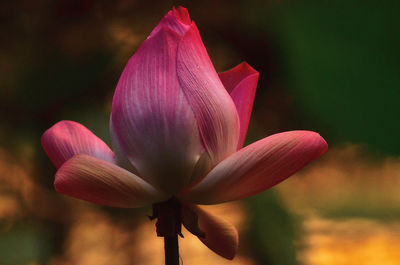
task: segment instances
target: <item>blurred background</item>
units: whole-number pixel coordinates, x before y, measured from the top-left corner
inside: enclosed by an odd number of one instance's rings
[[[0,63],[2,71],[0,83],[0,265],[104,265],[163,264],[162,239],[156,237],[154,223],[146,219],[152,209],[123,210],[97,206],[58,194],[53,189],[54,168],[40,146],[40,138],[43,132],[59,120],[75,120],[85,125],[106,142],[110,143],[108,125],[112,96],[119,77],[127,61],[171,6],[183,5],[188,8],[199,29],[217,71],[224,71],[245,60],[260,72],[260,79],[248,135],[247,144],[282,130],[307,129],[319,132],[329,143],[330,149],[324,156],[273,189],[243,201],[208,207],[234,223],[240,231],[239,255],[232,261],[227,261],[210,251],[188,232],[184,231],[185,238],[180,240],[182,264],[305,265],[339,265],[400,264],[400,125],[399,121],[400,77],[400,4],[397,0],[375,1],[371,0],[243,1],[146,1],[124,0],[108,1],[80,0],[38,1],[2,0],[0,8]]]

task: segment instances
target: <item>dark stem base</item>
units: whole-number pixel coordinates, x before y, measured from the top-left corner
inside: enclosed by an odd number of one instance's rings
[[[164,241],[165,259],[165,265],[179,265],[179,251],[178,240],[178,236],[177,234],[174,236],[164,237]]]
[[[165,265],[179,265],[179,256],[178,235],[183,236],[181,233],[181,227],[182,223],[181,218],[181,204],[176,198],[172,198],[168,200],[160,203],[153,204],[153,215],[149,218],[152,220],[157,218],[156,227],[157,236],[164,237],[165,263]]]

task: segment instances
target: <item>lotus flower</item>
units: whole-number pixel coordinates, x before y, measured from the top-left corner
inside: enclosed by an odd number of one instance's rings
[[[155,28],[127,64],[120,78],[113,98],[110,122],[110,132],[114,151],[81,124],[71,121],[61,121],[46,131],[42,137],[43,148],[57,169],[54,186],[58,192],[80,199],[106,206],[132,208],[150,205],[158,205],[173,198],[180,206],[180,221],[208,247],[225,258],[232,259],[238,248],[238,234],[235,228],[221,217],[210,214],[196,204],[216,204],[246,198],[266,190],[287,178],[327,151],[327,144],[319,134],[309,131],[290,131],[273,135],[243,147],[249,122],[259,74],[245,62],[228,71],[217,74],[203,44],[197,28],[185,8],[180,7],[170,11]]]

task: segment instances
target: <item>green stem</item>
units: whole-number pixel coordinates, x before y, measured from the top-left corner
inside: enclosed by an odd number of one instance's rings
[[[178,240],[178,236],[176,233],[174,236],[164,237],[164,241],[165,259],[165,265],[179,265],[179,253]]]

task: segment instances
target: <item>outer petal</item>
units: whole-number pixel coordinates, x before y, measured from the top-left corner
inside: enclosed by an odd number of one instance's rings
[[[192,204],[184,204],[182,211],[193,211],[197,215],[199,228],[205,233],[205,237],[198,237],[205,245],[216,253],[227,259],[233,259],[237,251],[239,242],[239,238],[238,233],[235,227],[229,222],[222,218],[212,214],[197,206]],[[183,213],[183,223],[185,226],[185,213]]]
[[[182,199],[201,204],[214,204],[234,200],[242,199],[254,195],[267,189],[282,181],[296,172],[312,161],[321,156],[327,149],[327,144],[323,138],[317,133],[308,131],[292,131],[273,135],[258,141],[240,150],[223,161],[219,164],[196,186],[181,197]]]
[[[254,100],[257,85],[259,74],[258,72],[245,62],[243,62],[234,68],[223,73],[219,73],[219,77],[226,89],[230,94],[235,104],[240,120],[240,135],[237,149],[239,149],[243,146],[247,132]]]
[[[214,163],[214,165],[235,151],[237,147],[239,136],[239,118],[234,103],[220,81],[203,44],[199,33],[194,22],[184,36],[178,47],[177,60],[177,73],[180,84],[197,120],[198,127],[205,147]]]
[[[165,27],[169,28],[170,29],[181,36],[185,34],[185,32],[189,29],[191,22],[191,20],[188,12],[186,8],[180,7],[176,8],[178,9],[174,8],[168,12],[164,17],[154,29],[150,35],[149,37],[151,37],[155,35],[160,30]]]
[[[140,178],[128,171],[108,162],[86,155],[77,155],[72,158],[63,164],[61,168],[57,171],[54,185],[58,192],[77,198],[98,204],[115,207],[131,208],[143,206],[166,199],[166,196]]]
[[[177,45],[181,37],[169,28],[163,27],[145,41],[128,63],[120,79],[114,96],[112,108],[112,126],[122,151],[146,181],[173,194],[189,183],[193,169],[200,156],[204,151],[198,131],[195,117],[178,83],[176,75],[176,55]]]
[[[41,139],[42,146],[57,169],[66,161],[76,154],[87,154],[109,162],[114,164],[114,157],[113,153],[105,143],[84,126],[74,121],[60,121],[54,125],[44,133]]]
[[[110,130],[110,135],[116,163],[119,166],[133,173],[134,174],[139,175],[138,171],[137,170],[132,164],[123,152],[118,139],[116,135],[115,136],[114,128],[112,123],[112,119],[110,118],[109,128]]]

